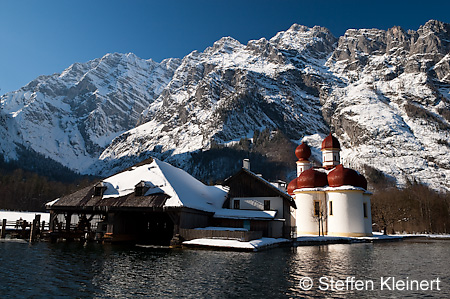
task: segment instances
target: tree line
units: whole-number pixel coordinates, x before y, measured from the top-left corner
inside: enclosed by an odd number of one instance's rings
[[[266,129],[254,132],[253,138],[242,138],[237,142],[231,145],[216,144],[213,140],[210,149],[192,153],[190,161],[186,171],[198,179],[207,184],[220,184],[225,179],[239,171],[243,165],[243,159],[249,159],[251,171],[263,175],[264,178],[271,180],[285,180],[289,173],[295,169],[295,155],[294,153],[296,145],[282,132],[278,130]]]
[[[402,188],[398,188],[393,180],[385,177],[380,173],[373,169],[369,169],[367,179],[372,183],[373,191],[373,195],[371,199],[372,217],[373,226],[374,231],[382,231],[389,234],[398,232],[403,233],[450,233],[450,193],[443,193],[430,189],[429,187],[414,180],[408,180],[406,185]]]
[[[51,201],[64,195],[72,193],[83,186],[87,186],[91,180],[87,177],[81,178],[71,183],[52,180],[45,176],[18,168],[12,171],[7,171],[4,169],[0,169],[0,209],[23,211],[45,211],[45,203]]]

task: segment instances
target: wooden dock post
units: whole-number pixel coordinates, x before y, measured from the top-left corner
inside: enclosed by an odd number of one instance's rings
[[[33,221],[31,225],[30,232],[30,242],[31,242],[35,241],[39,232],[40,228],[40,221],[41,215],[39,214],[37,215],[36,215],[34,220]]]
[[[35,238],[35,234],[36,220],[33,220],[30,227],[30,236],[29,241],[32,242],[33,242]]]
[[[41,216],[42,215],[38,214],[36,215],[35,216],[36,226],[36,230],[37,234],[40,234],[41,228]]]
[[[3,240],[6,236],[6,224],[7,220],[5,219],[2,220],[2,224],[0,236]]]

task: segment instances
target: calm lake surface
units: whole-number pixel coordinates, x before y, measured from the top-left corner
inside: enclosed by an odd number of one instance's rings
[[[144,298],[148,297],[223,298],[312,298],[326,297],[330,298],[431,297],[450,298],[450,241],[415,240],[401,242],[306,246],[295,248],[280,248],[254,253],[217,251],[152,249],[94,244],[64,243],[51,244],[43,242],[33,244],[13,242],[0,242],[0,293],[2,298]],[[388,281],[392,287],[392,280],[426,280],[435,290],[397,290],[381,289],[381,277],[394,277]],[[350,286],[351,277],[365,283],[364,290],[357,290],[356,281]],[[304,277],[311,278],[313,285],[310,290],[302,290],[302,286],[308,288],[308,282]],[[331,284],[331,279],[349,282],[345,285]],[[429,282],[440,278],[439,290]]]

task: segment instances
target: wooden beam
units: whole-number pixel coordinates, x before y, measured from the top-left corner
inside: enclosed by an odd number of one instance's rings
[[[1,238],[4,239],[6,235],[6,224],[7,220],[5,219],[3,219],[2,224],[1,231],[0,235],[1,233]]]

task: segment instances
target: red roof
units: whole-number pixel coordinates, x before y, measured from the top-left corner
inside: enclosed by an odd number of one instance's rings
[[[366,178],[361,174],[359,174],[359,179],[358,186],[356,187],[360,187],[365,189],[366,191],[368,186],[368,184]]]
[[[297,177],[294,179],[288,184],[287,189],[287,193],[290,195],[294,195],[294,190],[297,189]]]
[[[323,140],[321,148],[322,150],[327,149],[340,149],[340,144],[337,138],[335,138],[331,133]]]
[[[297,179],[297,188],[308,188],[323,187],[327,185],[328,184],[327,180],[327,176],[326,173],[317,171],[312,168],[309,169],[301,173],[299,177]]]
[[[341,164],[333,170],[328,174],[328,185],[331,187],[339,187],[344,185],[348,185],[356,187],[360,187],[366,189],[367,189],[367,182],[364,176],[352,169],[346,168]]]
[[[299,160],[300,161],[304,161],[309,159],[311,155],[311,151],[310,147],[306,144],[302,142],[296,149],[295,152],[295,154]]]

